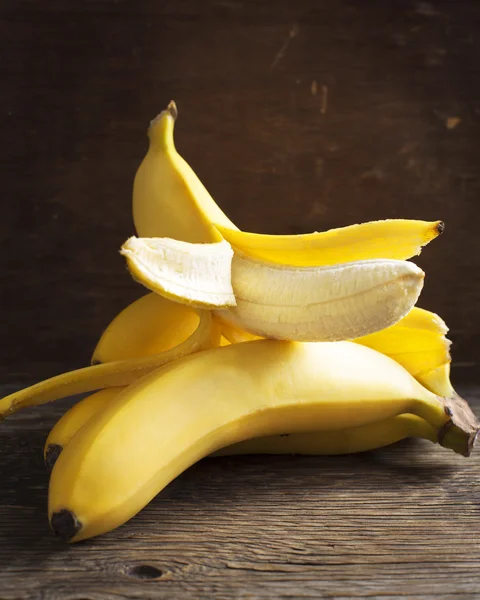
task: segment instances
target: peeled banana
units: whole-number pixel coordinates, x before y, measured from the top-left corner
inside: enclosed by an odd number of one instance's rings
[[[417,300],[423,285],[424,273],[414,263],[389,259],[368,260],[321,267],[293,267],[269,264],[238,255],[232,255],[230,245],[223,241],[211,244],[196,244],[160,238],[130,238],[122,247],[121,251],[134,278],[156,292],[185,303],[202,307],[217,307],[225,309],[217,314],[221,319],[259,336],[298,341],[333,341],[351,339],[373,333],[392,325],[409,312]],[[224,259],[217,258],[224,251]]]
[[[208,244],[193,244],[168,238],[141,238],[131,237],[123,244],[120,252],[126,258],[128,267],[133,278],[155,292],[169,299],[200,308],[211,308],[235,306],[236,300],[232,287],[232,263],[233,251],[230,245],[224,241]]]

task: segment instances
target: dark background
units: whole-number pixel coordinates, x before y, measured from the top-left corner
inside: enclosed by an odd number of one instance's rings
[[[163,2],[159,1],[3,1],[0,6],[1,111],[3,130],[0,158],[3,215],[1,221],[3,342],[0,347],[0,373],[3,383],[29,382],[86,364],[101,330],[120,309],[144,292],[128,275],[117,249],[133,231],[131,212],[131,182],[147,147],[147,123],[173,98],[178,103],[177,147],[198,173],[220,205],[242,229],[279,233],[309,232],[374,219],[397,217],[445,220],[445,234],[425,249],[418,262],[428,273],[420,305],[441,314],[452,330],[455,382],[474,379],[479,356],[479,242],[480,2],[458,0],[446,2],[350,0],[255,1],[225,0]]]
[[[420,305],[437,312],[449,323],[454,344],[454,382],[480,415],[479,385],[465,383],[477,377],[480,244],[479,238],[480,6],[479,0],[255,0],[142,0],[4,0],[0,2],[0,112],[3,127],[0,160],[3,211],[0,226],[2,246],[0,396],[31,382],[87,363],[102,329],[119,310],[145,291],[131,280],[117,249],[132,232],[131,182],[147,148],[147,124],[173,97],[179,105],[176,144],[229,215],[243,229],[272,232],[305,232],[387,217],[444,219],[447,231],[427,247],[418,262],[428,273]],[[184,473],[124,527],[86,543],[67,547],[52,536],[46,517],[48,479],[41,450],[50,428],[70,403],[70,399],[13,415],[0,430],[0,599],[7,600],[207,600],[300,598],[452,600],[479,598],[480,540],[478,530],[480,479],[478,448],[469,460],[423,440],[410,440],[376,451],[341,457],[240,457],[205,459]]]

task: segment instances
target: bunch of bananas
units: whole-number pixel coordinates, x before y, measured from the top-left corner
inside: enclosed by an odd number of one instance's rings
[[[446,325],[437,315],[415,306],[423,285],[424,272],[408,260],[443,230],[442,222],[391,220],[365,223],[309,235],[279,236],[242,232],[225,216],[186,161],[176,152],[173,133],[178,110],[173,102],[149,125],[149,149],[134,178],[133,215],[138,236],[128,239],[120,250],[133,277],[152,291],[123,310],[104,331],[92,356],[93,365],[52,378],[0,399],[0,416],[70,395],[96,391],[70,408],[51,431],[44,448],[46,466],[51,470],[49,489],[49,521],[56,535],[72,543],[107,532],[129,520],[178,475],[204,456],[247,453],[342,454],[375,449],[413,435],[424,438],[468,457],[480,426],[466,402],[455,393],[449,379],[450,359]]]

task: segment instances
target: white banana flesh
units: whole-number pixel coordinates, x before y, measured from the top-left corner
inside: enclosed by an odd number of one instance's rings
[[[208,244],[193,244],[160,238],[130,238],[123,246],[121,251],[134,278],[153,291],[188,304],[211,307],[216,299],[218,308],[231,307],[218,313],[221,319],[258,336],[295,341],[332,341],[352,339],[379,331],[394,324],[407,314],[416,302],[423,286],[424,272],[412,262],[389,259],[378,259],[318,267],[293,267],[267,263],[236,254],[232,257],[231,248],[227,242]]]
[[[200,308],[212,308],[220,306],[235,306],[235,300],[231,280],[231,264],[233,253],[231,246],[225,241],[209,244],[193,244],[168,238],[141,238],[131,237],[123,245],[120,252],[126,259],[132,276],[152,290],[167,298],[173,299]]]
[[[368,260],[323,267],[292,268],[266,264],[235,255],[232,262],[232,280],[236,301],[236,307],[220,312],[219,316],[226,321],[259,336],[302,341],[326,341],[349,340],[381,330],[394,324],[407,314],[416,302],[423,286],[424,272],[412,262],[383,259]]]

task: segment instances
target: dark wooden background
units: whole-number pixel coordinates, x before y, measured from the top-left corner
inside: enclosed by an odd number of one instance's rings
[[[480,3],[476,0],[275,0],[83,0],[4,0],[0,4],[1,146],[2,217],[0,221],[2,257],[0,374],[3,392],[87,363],[96,341],[107,321],[144,290],[130,280],[117,249],[132,232],[131,181],[147,147],[147,122],[173,98],[179,106],[176,144],[227,213],[243,229],[281,233],[309,232],[373,219],[397,217],[445,220],[446,230],[417,261],[428,273],[420,305],[440,313],[452,330],[455,384],[478,380],[480,276],[479,196],[480,192]],[[246,458],[205,461],[181,477],[172,496],[162,494],[133,523],[93,543],[65,549],[48,532],[45,511],[47,476],[41,463],[41,446],[63,403],[5,422],[0,433],[0,598],[39,600],[171,599],[347,597],[471,599],[480,597],[478,523],[478,456],[464,460],[426,444],[400,444],[389,450],[341,459]],[[465,391],[479,412],[478,388]]]
[[[480,246],[479,226],[480,165],[480,4],[474,0],[380,2],[373,0],[278,0],[140,1],[4,0],[0,6],[2,144],[0,150],[3,213],[1,221],[3,342],[0,347],[0,373],[3,381],[34,380],[87,363],[100,331],[117,311],[144,291],[130,280],[117,249],[133,231],[131,212],[132,178],[145,152],[147,123],[173,97],[179,105],[177,144],[225,211],[244,229],[280,233],[319,230],[377,218],[401,217],[445,220],[446,234],[426,248],[418,262],[428,273],[420,305],[439,313],[452,329],[456,381],[474,378],[479,360]]]

